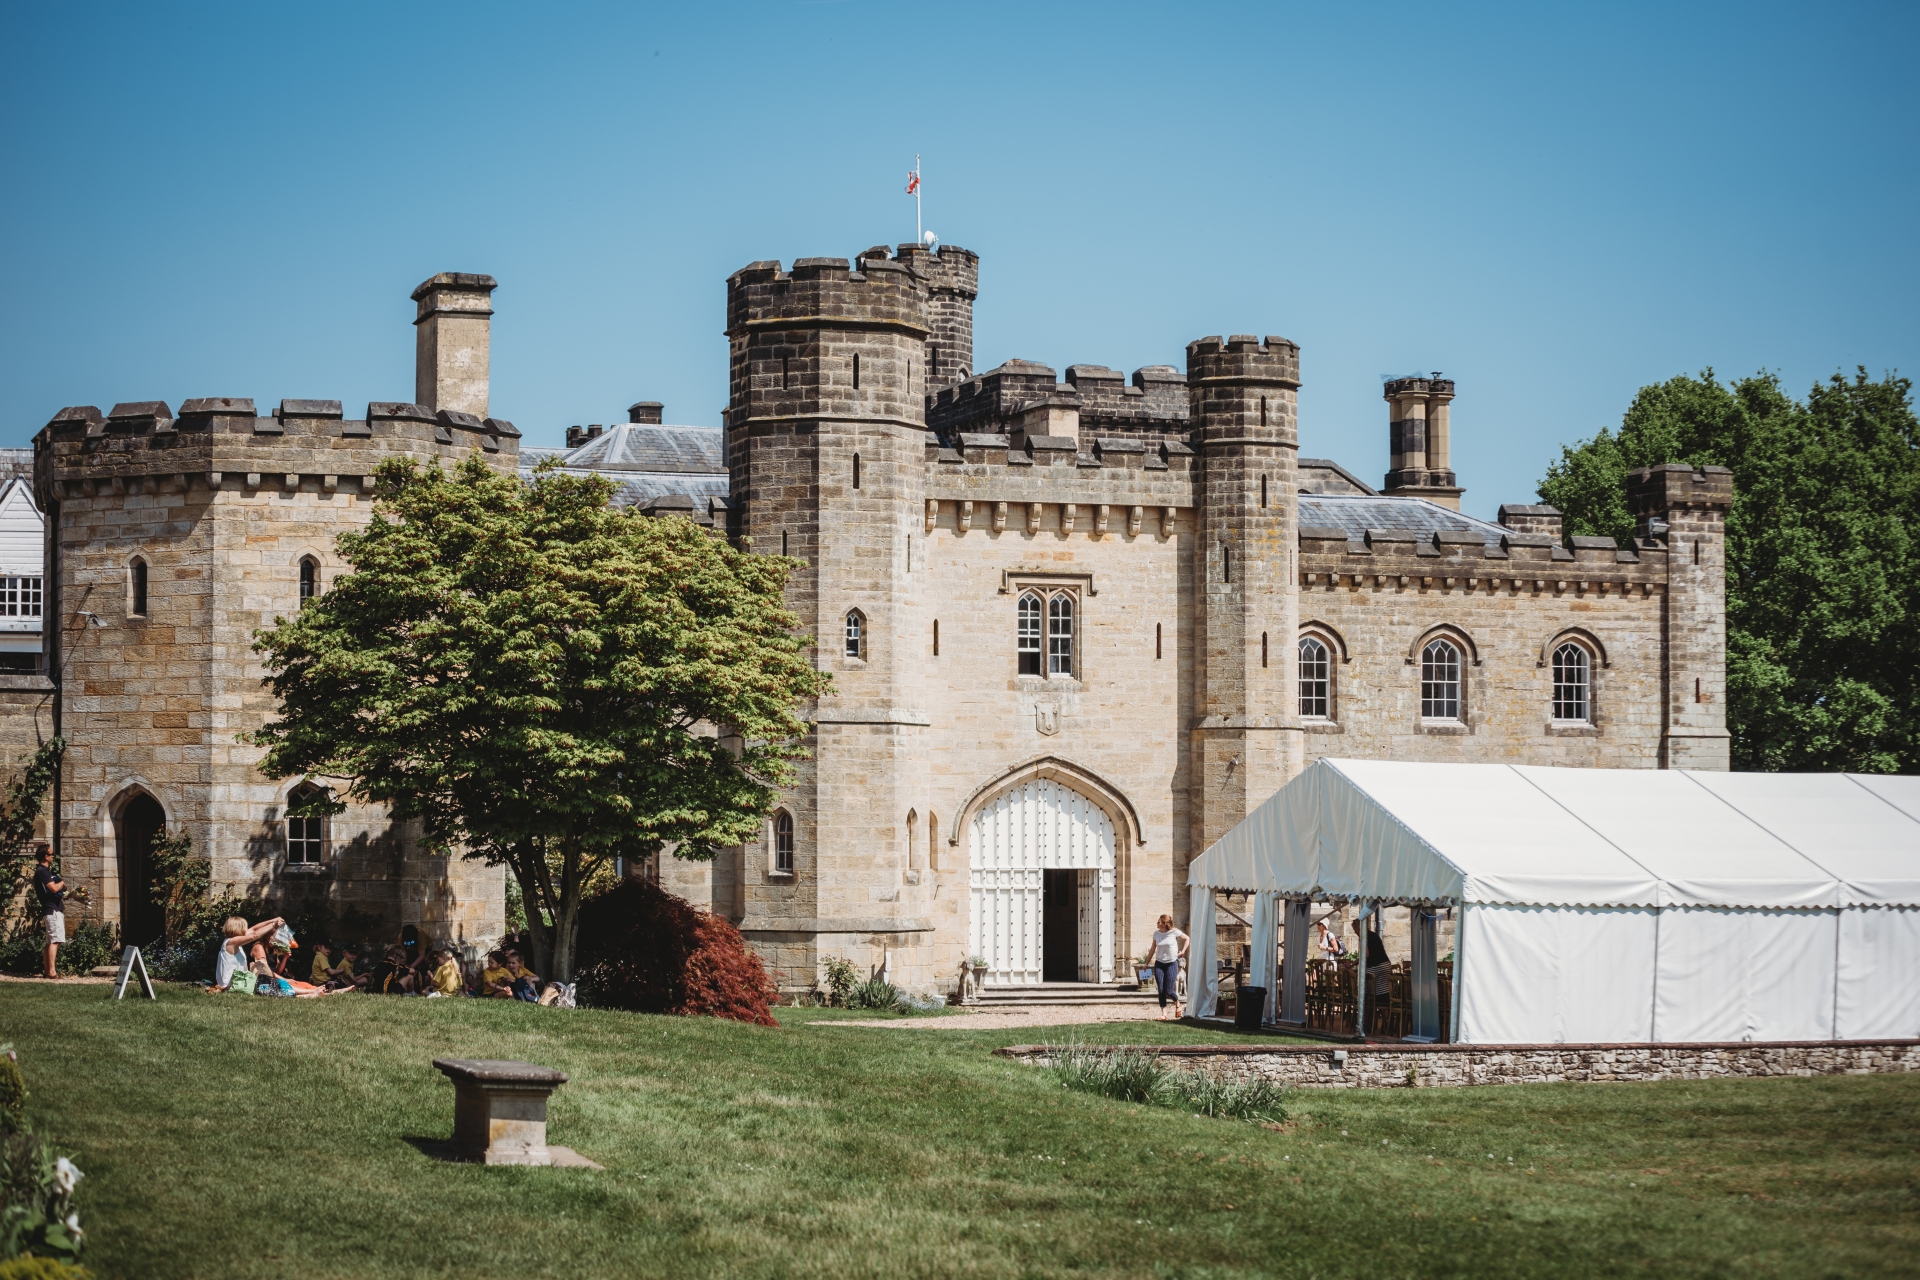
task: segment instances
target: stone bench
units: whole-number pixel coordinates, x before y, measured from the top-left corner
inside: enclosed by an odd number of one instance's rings
[[[546,1141],[547,1098],[569,1078],[564,1072],[526,1062],[506,1060],[436,1059],[433,1063],[455,1086],[455,1120],[453,1137],[443,1152],[447,1159],[496,1165],[601,1167],[564,1147],[549,1147]]]

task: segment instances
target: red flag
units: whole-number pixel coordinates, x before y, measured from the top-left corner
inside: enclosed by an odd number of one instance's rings
[[[917,170],[909,172],[909,180],[906,189],[907,194],[915,194],[920,184],[920,177]]]

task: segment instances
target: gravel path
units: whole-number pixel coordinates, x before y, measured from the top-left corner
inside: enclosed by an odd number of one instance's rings
[[[1019,1006],[975,1013],[923,1018],[908,1018],[868,1021],[846,1020],[808,1022],[803,1025],[842,1027],[929,1030],[992,1030],[1154,1020],[1161,1012],[1155,1006]]]

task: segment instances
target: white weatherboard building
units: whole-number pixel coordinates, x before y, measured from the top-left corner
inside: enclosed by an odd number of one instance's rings
[[[1254,893],[1252,983],[1273,993],[1279,1021],[1300,1022],[1308,904],[1331,901],[1413,907],[1414,1031],[1435,1033],[1434,917],[1441,908],[1459,912],[1450,1023],[1455,1042],[1488,1044],[1787,1041],[1920,1037],[1920,783],[1918,776],[1711,773],[1325,759],[1317,762],[1214,844],[1190,868],[1197,1015],[1213,1012],[1212,951],[1216,890]],[[1284,965],[1274,941],[1285,918]]]
[[[24,477],[15,477],[0,492],[0,671],[37,672],[42,651],[44,535],[44,519],[34,502],[31,481]]]

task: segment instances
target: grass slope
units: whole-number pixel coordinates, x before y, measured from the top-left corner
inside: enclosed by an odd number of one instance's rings
[[[484,1002],[343,997],[319,1003],[208,996],[168,987],[159,1003],[109,1003],[101,986],[0,987],[0,1038],[17,1042],[33,1093],[29,1110],[88,1173],[79,1197],[95,1272],[116,1277],[675,1276],[1365,1276],[1715,1275],[1816,1277],[1915,1273],[1920,1076],[1296,1094],[1287,1131],[1176,1114],[1067,1091],[987,1050],[1032,1035],[803,1025],[819,1013],[785,1010],[783,1029]],[[550,1137],[607,1165],[607,1171],[492,1169],[434,1163],[405,1141],[450,1133],[451,1091],[429,1059],[445,1056],[525,1058],[572,1074],[551,1105]],[[1196,1032],[1149,1025],[1078,1028],[1088,1041],[1197,1040]]]

